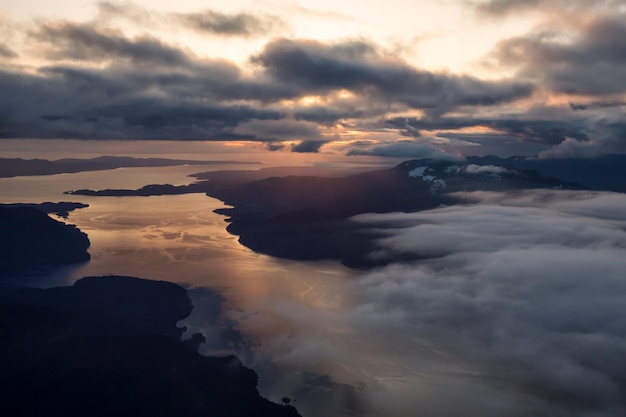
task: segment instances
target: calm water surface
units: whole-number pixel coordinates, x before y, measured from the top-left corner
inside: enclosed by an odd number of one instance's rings
[[[0,179],[1,202],[79,201],[91,206],[72,212],[68,220],[90,236],[92,261],[81,265],[61,268],[40,275],[18,278],[21,284],[47,287],[70,284],[83,276],[112,274],[133,276],[177,282],[191,289],[197,311],[185,324],[193,331],[211,332],[212,321],[203,319],[204,299],[198,289],[209,288],[223,294],[222,319],[238,325],[239,332],[253,345],[247,363],[259,371],[261,392],[275,400],[288,395],[296,398],[296,405],[305,417],[354,415],[375,416],[439,416],[454,415],[465,407],[471,407],[475,398],[487,397],[492,387],[474,384],[471,367],[425,342],[409,335],[387,334],[371,334],[347,323],[351,308],[349,285],[360,275],[335,262],[302,262],[282,260],[256,253],[239,244],[236,237],[226,233],[224,217],[213,213],[214,209],[224,207],[222,203],[203,194],[145,197],[91,197],[62,195],[64,191],[82,188],[134,188],[153,183],[187,184],[191,181],[188,174],[210,170],[233,169],[252,169],[248,166],[212,166],[133,168],[47,176]],[[451,391],[460,402],[447,401]],[[490,405],[484,415],[497,415]]]

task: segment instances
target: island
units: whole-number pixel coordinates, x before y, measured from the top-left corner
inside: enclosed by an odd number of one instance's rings
[[[97,416],[258,417],[298,417],[299,413],[291,405],[274,403],[260,396],[257,390],[257,375],[234,356],[206,357],[199,354],[196,349],[203,338],[199,334],[184,342],[179,338],[184,330],[175,324],[189,315],[193,307],[185,289],[173,283],[118,276],[84,277],[72,286],[46,289],[22,288],[0,288],[0,332],[3,336],[0,346],[0,378],[3,388],[3,400],[0,404],[0,414],[15,416]]]

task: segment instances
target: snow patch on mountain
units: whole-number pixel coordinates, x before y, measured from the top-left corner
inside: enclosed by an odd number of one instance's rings
[[[502,174],[510,172],[505,168],[500,166],[488,165],[479,165],[471,164],[465,167],[464,171],[469,174]]]
[[[428,166],[420,166],[422,167],[418,167],[412,170],[408,173],[409,177],[415,178],[416,177],[422,177],[427,169],[428,169]]]
[[[458,174],[462,169],[462,167],[458,165],[453,165],[446,167],[444,171],[448,174]]]

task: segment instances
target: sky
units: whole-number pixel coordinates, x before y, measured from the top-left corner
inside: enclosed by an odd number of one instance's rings
[[[270,1],[201,2],[192,0],[124,2],[1,0],[0,9],[0,138],[19,139],[153,140],[210,141],[251,144],[273,151],[417,158],[446,153],[456,155],[537,155],[541,158],[589,157],[626,152],[626,48],[626,0],[504,0]]]

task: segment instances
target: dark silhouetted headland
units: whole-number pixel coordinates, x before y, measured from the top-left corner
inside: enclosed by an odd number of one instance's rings
[[[61,265],[88,261],[91,257],[87,251],[90,245],[87,235],[74,226],[59,222],[51,218],[41,210],[29,207],[0,207],[0,274],[2,270],[50,265]]]
[[[3,400],[0,404],[0,414],[8,416],[117,416],[292,417],[299,416],[295,408],[274,403],[261,397],[256,389],[257,375],[233,356],[219,357],[205,357],[197,354],[197,344],[203,337],[197,336],[188,342],[179,340],[183,330],[175,324],[190,314],[192,305],[186,291],[176,284],[126,277],[84,277],[73,286],[48,289],[0,289],[0,332],[3,336],[0,346],[0,381],[3,387]]]
[[[73,202],[46,202],[42,203],[20,203],[0,204],[0,208],[5,207],[28,207],[32,208],[37,209],[46,213],[51,213],[64,218],[67,218],[70,212],[77,209],[89,207],[89,205],[81,203]]]

